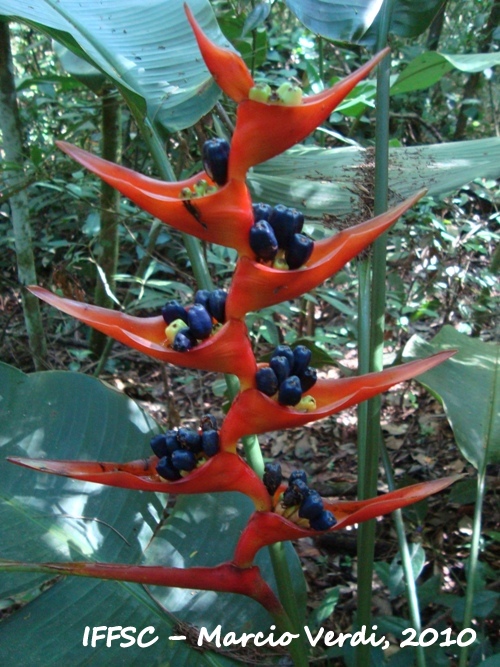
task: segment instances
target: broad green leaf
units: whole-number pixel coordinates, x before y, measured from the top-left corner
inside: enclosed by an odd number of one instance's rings
[[[249,184],[255,199],[275,204],[284,202],[301,210],[312,220],[321,221],[325,227],[334,226],[335,219],[351,217],[353,210],[359,212],[359,221],[370,216],[370,201],[373,173],[370,164],[372,157],[368,150],[354,147],[328,149],[302,146],[298,146],[254,169],[249,176]],[[393,202],[407,197],[423,187],[428,188],[429,194],[435,196],[448,194],[476,178],[497,178],[500,174],[500,138],[489,138],[479,140],[410,147],[398,147],[389,149],[389,187],[394,197]]]
[[[174,131],[193,125],[200,117],[208,112],[216,102],[219,92],[201,58],[193,35],[184,13],[182,0],[122,0],[118,3],[113,0],[34,0],[24,3],[14,0],[0,0],[0,14],[11,20],[24,22],[36,29],[44,32],[109,77],[121,91],[136,114],[146,114],[159,127]],[[218,28],[208,0],[190,0],[190,6],[203,28],[209,36],[221,45],[228,46]]]
[[[456,355],[441,365],[419,377],[418,381],[430,389],[442,402],[459,448],[463,456],[480,471],[487,463],[500,463],[500,346],[493,343],[486,343],[457,332],[452,326],[445,326],[439,334],[429,343],[416,336],[411,338],[404,350],[404,356],[408,358],[420,358],[447,348],[456,348],[458,351]]]
[[[424,89],[434,84],[442,78],[445,74],[454,69],[467,73],[480,72],[500,64],[500,53],[491,53],[458,55],[442,54],[435,52],[426,52],[416,57],[400,74],[391,88],[391,95]]]
[[[128,461],[149,454],[149,440],[156,427],[154,421],[131,400],[96,379],[69,372],[46,372],[27,375],[5,364],[0,364],[0,522],[1,527],[0,558],[28,562],[82,560],[137,564],[150,541],[162,515],[163,503],[158,495],[111,488],[38,473],[7,463],[5,456],[14,456]],[[194,652],[186,643],[167,640],[174,632],[176,617],[167,615],[139,585],[68,577],[58,581],[25,607],[11,614],[0,626],[0,665],[25,667],[94,664],[112,667],[118,664],[178,665],[182,666],[217,665],[219,658],[210,653]],[[95,649],[81,645],[86,625],[134,626],[138,631],[152,625],[160,639],[149,648],[128,647],[125,651],[116,642],[108,649],[101,640]],[[0,570],[1,597],[27,590],[46,578],[33,574],[5,574]],[[229,665],[233,663],[221,659],[220,664]]]
[[[382,5],[383,0],[354,0],[348,3],[335,0],[285,0],[286,4],[295,14],[300,21],[311,31],[331,39],[349,42],[358,40],[366,32],[373,22]]]
[[[285,0],[285,2],[307,28],[330,39],[349,42],[356,41],[372,46],[376,43],[376,38],[382,4],[382,0],[354,0],[348,3],[337,0]],[[442,3],[442,0],[422,0],[416,3],[411,0],[395,0],[393,11],[390,32],[402,37],[413,37],[422,33],[429,25]]]

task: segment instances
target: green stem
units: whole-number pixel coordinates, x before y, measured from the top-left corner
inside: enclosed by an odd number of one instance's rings
[[[114,308],[114,302],[107,291],[115,292],[115,280],[119,251],[118,217],[119,213],[119,192],[102,180],[101,187],[101,206],[98,263],[104,274],[105,280],[98,273],[95,287],[94,302],[97,306],[108,308]],[[121,101],[115,90],[111,87],[104,92],[101,99],[102,121],[102,158],[112,162],[118,162],[121,150]],[[90,337],[90,347],[94,357],[101,356],[106,346],[107,336],[93,328]]]
[[[418,597],[415,578],[413,574],[413,570],[410,553],[406,536],[402,510],[395,510],[392,515],[394,519],[397,533],[400,554],[404,573],[409,610],[412,626],[416,631],[418,636],[421,630],[421,621]],[[393,491],[396,487],[391,462],[385,444],[381,437],[381,456],[385,471],[389,491]],[[416,655],[417,667],[425,667],[426,663],[424,649],[421,645],[416,648]]]
[[[379,65],[377,75],[376,114],[375,172],[374,212],[376,216],[387,209],[388,189],[389,106],[390,58],[386,57]],[[386,234],[375,241],[372,260],[372,280],[370,322],[370,348],[369,371],[381,370],[383,366],[384,317],[385,311]],[[375,522],[371,521],[361,525],[358,532],[358,551],[360,558],[358,562],[358,601],[357,626],[371,627],[371,607],[375,533]],[[362,436],[366,431],[366,445],[363,456],[364,469],[362,474],[363,486],[360,490],[359,498],[366,499],[376,495],[380,439],[380,397],[369,400],[363,417]],[[377,50],[384,48],[387,43],[390,21],[394,0],[384,0],[377,40]],[[359,645],[356,651],[356,664],[360,666],[370,664],[370,645]]]
[[[467,571],[467,588],[465,598],[465,605],[463,625],[463,629],[472,627],[473,613],[473,607],[475,588],[475,578],[477,567],[480,548],[482,510],[484,499],[486,484],[486,465],[484,462],[478,474],[476,500],[473,521],[473,529],[470,556]],[[459,667],[467,667],[468,650],[468,646],[464,646],[460,648]]]

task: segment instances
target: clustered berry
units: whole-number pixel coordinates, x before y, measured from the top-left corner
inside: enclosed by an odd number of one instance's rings
[[[153,452],[159,459],[156,469],[159,476],[169,481],[175,481],[201,464],[208,458],[213,457],[219,450],[219,436],[216,419],[212,414],[206,414],[201,420],[200,428],[198,430],[186,428],[172,429],[153,437],[150,442]]]
[[[226,291],[221,289],[214,290],[200,290],[196,292],[193,306],[186,308],[177,301],[173,300],[166,303],[161,312],[167,326],[165,330],[166,342],[174,350],[178,352],[185,352],[190,350],[200,341],[207,339],[212,334],[214,326],[224,323],[226,319],[225,310],[227,295]]]
[[[319,531],[327,530],[335,525],[337,521],[331,512],[324,509],[323,501],[319,493],[309,488],[307,484],[307,477],[305,471],[297,470],[291,473],[288,482],[288,486],[282,494],[274,509],[278,513],[300,525]],[[263,481],[270,495],[273,496],[279,488],[282,482],[282,475],[281,466],[277,463],[266,463]]]
[[[275,206],[263,203],[255,203],[253,207],[254,223],[250,230],[249,240],[250,246],[258,261],[269,264],[274,268],[284,270],[296,270],[305,264],[311,256],[314,245],[314,241],[301,233],[304,225],[304,215],[298,211],[280,204]]]
[[[317,407],[313,396],[303,394],[313,387],[317,379],[317,371],[309,365],[312,356],[311,351],[301,344],[293,349],[286,345],[279,345],[273,352],[268,366],[259,369],[256,374],[256,386],[258,390],[271,397],[276,397],[279,404],[287,406],[294,406],[297,410],[312,411]]]

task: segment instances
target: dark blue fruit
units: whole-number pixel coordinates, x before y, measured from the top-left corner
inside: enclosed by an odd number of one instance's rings
[[[279,247],[285,250],[289,248],[294,236],[298,231],[299,226],[303,223],[303,217],[294,209],[289,208],[280,204],[274,207],[270,217],[269,222],[274,231]]]
[[[251,227],[249,235],[249,243],[252,250],[255,254],[257,258],[266,261],[273,261],[278,251],[278,242],[271,226],[266,220],[260,220]]]
[[[285,260],[291,270],[297,269],[304,265],[311,256],[314,246],[314,241],[302,234],[294,233],[286,249],[285,256]]]
[[[176,320],[180,319],[187,323],[187,312],[185,308],[176,300],[172,300],[165,304],[161,309],[161,313],[166,324],[170,324]]]
[[[180,448],[180,444],[177,438],[178,431],[173,429],[169,429],[165,434],[166,450],[167,455],[171,456],[174,451]]]
[[[299,481],[299,480],[305,484],[307,484],[307,476],[304,470],[294,470],[289,476],[289,485],[292,486],[295,482]]]
[[[295,374],[287,378],[279,387],[278,401],[281,405],[290,406],[294,406],[300,402],[302,395],[302,390],[299,378]]]
[[[180,428],[177,433],[177,440],[180,446],[181,447],[194,453],[195,454],[201,452],[202,446],[201,437],[199,433],[195,430],[186,428]]]
[[[164,456],[159,462],[156,468],[157,473],[163,478],[171,481],[175,481],[181,478],[179,470],[174,467],[170,459]]]
[[[308,367],[311,360],[312,354],[310,349],[303,345],[299,345],[293,349],[294,361],[292,368],[293,374],[299,376],[303,375]]]
[[[288,488],[284,492],[282,501],[285,506],[289,506],[300,505],[303,501],[311,493],[306,483],[301,480],[296,480],[293,484],[289,484]]]
[[[323,501],[319,493],[315,491],[311,491],[309,495],[304,499],[300,506],[299,511],[299,517],[309,519],[309,520],[317,518],[323,513],[324,509],[323,505]]]
[[[217,430],[217,419],[211,414],[209,413],[204,415],[201,419],[200,423],[202,431]]]
[[[263,220],[269,221],[270,216],[274,208],[271,205],[263,203],[256,203],[252,205],[254,220],[256,222]]]
[[[295,360],[294,358],[293,351],[288,345],[278,345],[272,354],[272,357],[279,356],[285,356],[289,363],[291,370]]]
[[[150,445],[154,454],[159,458],[161,458],[167,455],[167,450],[166,443],[165,434],[160,434],[153,437],[150,442]]]
[[[266,367],[258,370],[256,374],[256,383],[257,389],[263,393],[268,396],[272,396],[278,391],[279,385],[278,380],[276,374],[271,367]]]
[[[177,352],[184,352],[188,351],[193,348],[196,344],[196,338],[193,337],[189,328],[187,328],[177,332],[177,333],[172,344],[172,349]]]
[[[263,478],[263,482],[270,495],[273,496],[281,484],[282,482],[282,472],[281,467],[279,463],[266,463]]]
[[[191,334],[197,339],[202,340],[208,338],[212,331],[212,319],[205,307],[200,304],[194,304],[188,311],[188,323]]]
[[[211,293],[211,291],[210,290],[206,290],[202,289],[204,290],[199,290],[195,293],[194,302],[195,304],[199,304],[203,305],[208,311],[208,301],[210,297]]]
[[[314,386],[317,380],[317,371],[312,367],[308,367],[299,377],[303,393],[306,392]]]
[[[230,144],[224,139],[220,138],[216,138],[207,141],[204,143],[202,156],[204,168],[208,175],[219,185],[224,185],[227,181],[228,162],[230,149]]]
[[[210,315],[219,323],[223,324],[225,321],[225,308],[227,297],[227,292],[222,289],[216,289],[210,293],[206,307]]]
[[[327,530],[332,527],[336,525],[337,521],[331,512],[327,510],[323,510],[323,512],[319,516],[315,518],[310,520],[310,527],[314,530],[322,531]]]
[[[176,450],[172,455],[172,464],[175,469],[183,471],[189,471],[193,470],[196,466],[197,461],[195,455],[191,451],[185,450]]]
[[[219,433],[215,430],[204,430],[201,436],[201,444],[203,452],[209,457],[215,456],[219,450]]]
[[[274,371],[277,377],[278,383],[280,386],[284,380],[286,380],[290,373],[291,368],[288,359],[284,356],[273,356],[270,360],[269,365]]]

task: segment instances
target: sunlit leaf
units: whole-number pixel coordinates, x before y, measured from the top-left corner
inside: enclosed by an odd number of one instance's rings
[[[178,130],[192,125],[211,109],[216,102],[219,92],[201,58],[196,56],[198,51],[194,37],[183,10],[183,0],[123,0],[119,3],[109,0],[87,0],[83,2],[76,0],[34,0],[24,3],[13,0],[0,0],[0,15],[25,23],[44,32],[106,75],[121,91],[132,108],[141,116],[147,110],[148,117],[161,128]],[[189,0],[190,7],[210,37],[222,45],[228,46],[218,29],[208,0]]]

